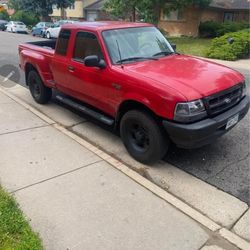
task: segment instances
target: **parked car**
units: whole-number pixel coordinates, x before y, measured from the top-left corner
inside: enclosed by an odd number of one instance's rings
[[[46,37],[49,39],[54,38],[58,38],[61,28],[62,25],[69,23],[74,23],[77,21],[67,20],[61,20],[59,21],[54,24],[49,28],[46,31]]]
[[[47,29],[53,26],[53,23],[49,22],[41,22],[39,23],[35,26],[32,28],[32,32],[30,33],[34,36],[37,36],[46,37],[46,33]]]
[[[232,129],[248,112],[250,98],[246,94],[246,83],[243,75],[232,69],[215,63],[189,56],[176,53],[167,40],[156,27],[150,24],[141,23],[111,22],[89,22],[74,24],[67,24],[62,27],[58,40],[26,43],[19,46],[21,67],[25,72],[26,82],[35,101],[41,104],[45,104],[51,99],[52,89],[56,89],[65,95],[55,95],[58,100],[95,118],[104,124],[112,126],[120,131],[121,137],[129,153],[137,160],[143,163],[150,164],[162,158],[166,154],[170,141],[183,148],[197,148],[212,142]]]
[[[6,28],[7,26],[6,30],[9,32],[18,33],[26,33],[27,35],[28,31],[27,27],[23,22],[15,21],[11,21],[7,24]]]
[[[5,31],[6,30],[6,26],[8,23],[8,21],[4,20],[0,20],[0,29],[1,31]]]

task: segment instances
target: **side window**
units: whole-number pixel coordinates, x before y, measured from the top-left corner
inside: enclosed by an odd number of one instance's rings
[[[96,55],[101,59],[103,59],[103,56],[100,45],[98,41],[96,36],[94,34],[86,32],[79,32],[76,37],[75,46],[73,57],[74,59],[79,60],[84,60],[85,58],[86,57],[92,55]]]
[[[70,30],[62,30],[60,33],[57,44],[56,54],[57,54],[61,55],[66,56],[69,42],[71,33]]]

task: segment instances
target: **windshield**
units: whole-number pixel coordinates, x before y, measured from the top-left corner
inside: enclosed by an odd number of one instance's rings
[[[24,23],[22,22],[14,22],[14,24],[19,25],[24,25]]]
[[[155,59],[159,57],[166,56],[170,54],[174,53],[174,51],[169,43],[159,30],[154,27],[142,27],[138,28],[131,28],[111,30],[104,31],[103,34],[104,40],[108,49],[111,59],[114,64],[126,63],[141,60]]]
[[[45,23],[45,27],[51,27],[53,24],[54,23]]]

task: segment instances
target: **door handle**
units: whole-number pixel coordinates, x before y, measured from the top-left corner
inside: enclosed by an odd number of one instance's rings
[[[72,66],[68,66],[68,70],[71,72],[74,72],[75,68]]]

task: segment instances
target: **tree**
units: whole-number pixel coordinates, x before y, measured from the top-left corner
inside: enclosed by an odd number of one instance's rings
[[[136,13],[136,8],[138,4],[137,3],[141,0],[126,0],[128,1],[122,0],[109,0],[105,3],[104,7],[105,11],[107,11],[112,16],[115,18],[124,19],[130,19],[131,21],[135,21],[136,17],[135,15]]]
[[[40,1],[34,0],[11,0],[12,4],[14,4],[17,9],[22,10],[29,13],[32,13],[41,17],[43,19],[42,20],[46,21],[50,20],[50,19],[49,15],[53,13],[53,7],[54,5],[58,8],[64,11],[64,9],[70,6],[74,3],[74,0],[38,0]]]
[[[172,10],[176,10],[182,8],[192,5],[198,5],[202,7],[209,5],[212,0],[136,0],[107,0],[106,5],[105,3],[104,9],[113,16],[117,18],[124,18],[124,12],[126,17],[129,13],[133,13],[133,10],[137,10],[142,17],[147,21],[157,24],[160,18],[161,11],[168,12]]]
[[[4,10],[0,12],[0,20],[7,20],[8,21],[9,20],[9,16],[7,11],[5,10]]]
[[[15,10],[16,11],[20,10],[20,4],[22,0],[9,0],[8,3],[8,7]]]
[[[30,13],[25,12],[21,10],[16,11],[12,16],[11,19],[14,21],[20,21],[24,23],[29,26],[32,26],[39,22],[39,18],[36,16]]]
[[[54,3],[57,7],[57,8],[61,10],[61,18],[64,19],[65,19],[65,9],[71,6],[72,6],[72,4],[76,1],[72,0],[55,0],[55,3]]]

